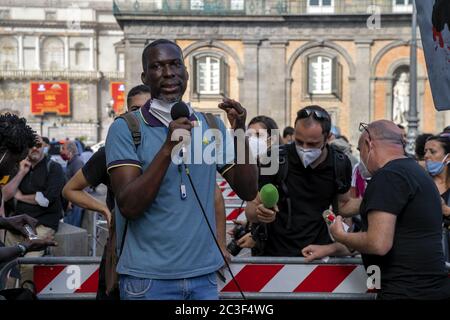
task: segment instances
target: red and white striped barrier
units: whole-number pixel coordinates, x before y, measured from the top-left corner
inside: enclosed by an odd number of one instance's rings
[[[241,207],[243,208],[226,208],[226,219],[227,221],[231,221],[235,219],[240,220],[246,220],[245,211],[245,207]]]
[[[36,286],[36,290],[37,294],[68,294],[91,293],[96,293],[98,287],[99,265],[95,264],[96,265],[63,265],[41,266],[34,266],[34,282]]]
[[[329,293],[367,293],[367,275],[362,265],[327,265],[297,264],[231,264],[231,269],[243,292],[278,293],[310,293],[314,292]],[[55,265],[53,266],[34,266],[34,281],[36,285],[36,291],[38,295],[48,295],[88,293],[97,293],[99,265]],[[219,291],[223,293],[239,292],[235,283],[227,271],[226,282],[218,281]]]
[[[364,293],[368,292],[367,283],[367,275],[362,265],[327,265],[297,264],[232,264],[231,269],[243,292],[276,293]],[[219,281],[219,289],[221,293],[235,292],[239,292],[235,283],[227,271],[226,282]]]

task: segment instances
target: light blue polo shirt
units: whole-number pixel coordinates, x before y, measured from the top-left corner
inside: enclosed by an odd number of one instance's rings
[[[185,171],[182,167],[171,162],[155,199],[151,205],[139,219],[129,221],[124,248],[117,267],[118,273],[144,278],[159,279],[176,279],[200,276],[216,271],[223,265],[223,260],[206,223]],[[139,120],[141,129],[141,143],[136,149],[129,129],[124,119],[117,119],[110,127],[106,142],[106,155],[108,171],[119,166],[136,166],[145,171],[161,148],[167,136],[168,128],[148,112],[150,101],[140,109],[134,112]],[[234,141],[221,120],[217,117],[217,122],[224,139],[216,155],[224,161],[211,163],[211,159],[200,159],[201,164],[188,164],[189,170],[199,197],[214,231],[216,230],[214,200],[216,177],[216,171],[223,173],[231,168],[234,161]],[[192,141],[188,149],[193,150],[195,143],[198,151],[199,141],[202,150],[210,151],[214,138],[205,138],[204,133],[208,127],[205,119],[201,113],[195,113],[191,118],[199,121],[200,125],[192,130]],[[125,220],[116,205],[115,209],[117,240],[119,249],[125,224]],[[183,200],[180,193],[181,183],[186,187],[187,197]]]

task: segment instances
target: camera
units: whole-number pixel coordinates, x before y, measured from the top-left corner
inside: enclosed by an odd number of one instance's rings
[[[241,238],[247,233],[247,229],[243,226],[241,225],[237,225],[234,229],[233,234],[233,238],[227,246],[227,250],[229,251],[231,255],[235,256],[239,254],[242,249],[237,243],[237,241]]]
[[[24,227],[27,234],[28,239],[30,240],[34,240],[39,239],[39,238],[33,230],[30,225],[26,224],[25,223]]]

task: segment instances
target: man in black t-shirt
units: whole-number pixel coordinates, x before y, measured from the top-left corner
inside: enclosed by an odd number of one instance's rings
[[[25,119],[9,113],[0,114],[0,208],[3,206],[2,191],[3,186],[10,180],[10,176],[19,162],[25,158],[28,153],[28,149],[36,145],[36,133],[26,123]],[[9,261],[23,255],[31,251],[40,251],[44,249],[49,245],[54,246],[55,242],[49,239],[36,239],[34,240],[27,240],[11,247],[5,247],[0,239],[0,263]],[[0,229],[5,229],[25,235],[27,234],[24,228],[24,224],[28,224],[34,229],[37,224],[37,220],[26,215],[22,215],[8,218],[1,217],[0,213]]]
[[[365,267],[374,266],[379,268],[381,286],[378,297],[382,299],[450,299],[450,280],[446,271],[441,241],[442,209],[439,193],[433,181],[423,169],[412,159],[406,157],[404,153],[404,141],[399,128],[392,121],[380,120],[367,125],[361,123],[360,128],[363,132],[359,141],[359,148],[361,156],[361,162],[372,176],[365,193],[360,210],[362,221],[362,233],[346,233],[340,223],[342,219],[338,217],[330,230],[335,240],[362,253]]]
[[[278,182],[278,176],[259,176],[260,186],[270,183],[276,185],[280,194],[280,200],[277,208],[273,209],[264,208],[258,195],[255,200],[247,204],[246,213],[248,221],[267,224],[267,238],[262,249],[262,256],[302,256],[302,249],[312,244],[328,244],[332,242],[325,222],[322,216],[323,211],[329,208],[333,202],[337,202],[341,214],[349,215],[358,212],[360,200],[352,199],[349,192],[352,168],[349,159],[343,154],[338,160],[335,156],[337,151],[328,145],[328,140],[331,136],[331,118],[326,110],[318,106],[309,106],[298,111],[295,125],[294,142],[285,146],[287,153],[286,159],[288,163],[285,181],[286,193]],[[343,168],[343,185],[348,186],[338,190],[336,182],[336,172],[335,167],[338,165]],[[292,204],[289,210],[288,200]],[[339,164],[334,160],[341,161]]]
[[[13,197],[17,200],[14,215],[26,214],[38,220],[39,224],[36,228],[36,233],[39,238],[52,238],[58,229],[59,221],[62,215],[62,208],[60,195],[65,182],[62,167],[57,163],[50,160],[45,156],[42,143],[42,138],[38,136],[37,141],[37,145],[30,149],[27,158],[21,161],[19,171],[15,177],[4,187],[3,192],[5,201]],[[8,232],[5,238],[5,245],[12,246],[25,240],[24,236]],[[21,268],[21,279],[22,283],[33,279],[33,265],[23,265]],[[44,255],[45,250],[29,253],[28,252],[27,257],[39,257]]]

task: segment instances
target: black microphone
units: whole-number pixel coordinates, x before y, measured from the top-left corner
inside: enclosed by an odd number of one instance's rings
[[[171,109],[171,116],[174,121],[182,117],[189,118],[190,112],[188,106],[183,102],[181,101],[174,104]],[[180,156],[182,159],[185,153],[186,155],[187,149],[186,151],[186,147],[183,143],[181,151],[180,152]]]
[[[176,120],[182,117],[190,118],[189,117],[190,114],[188,106],[183,102],[180,101],[173,105],[171,109],[171,116],[173,120]]]

